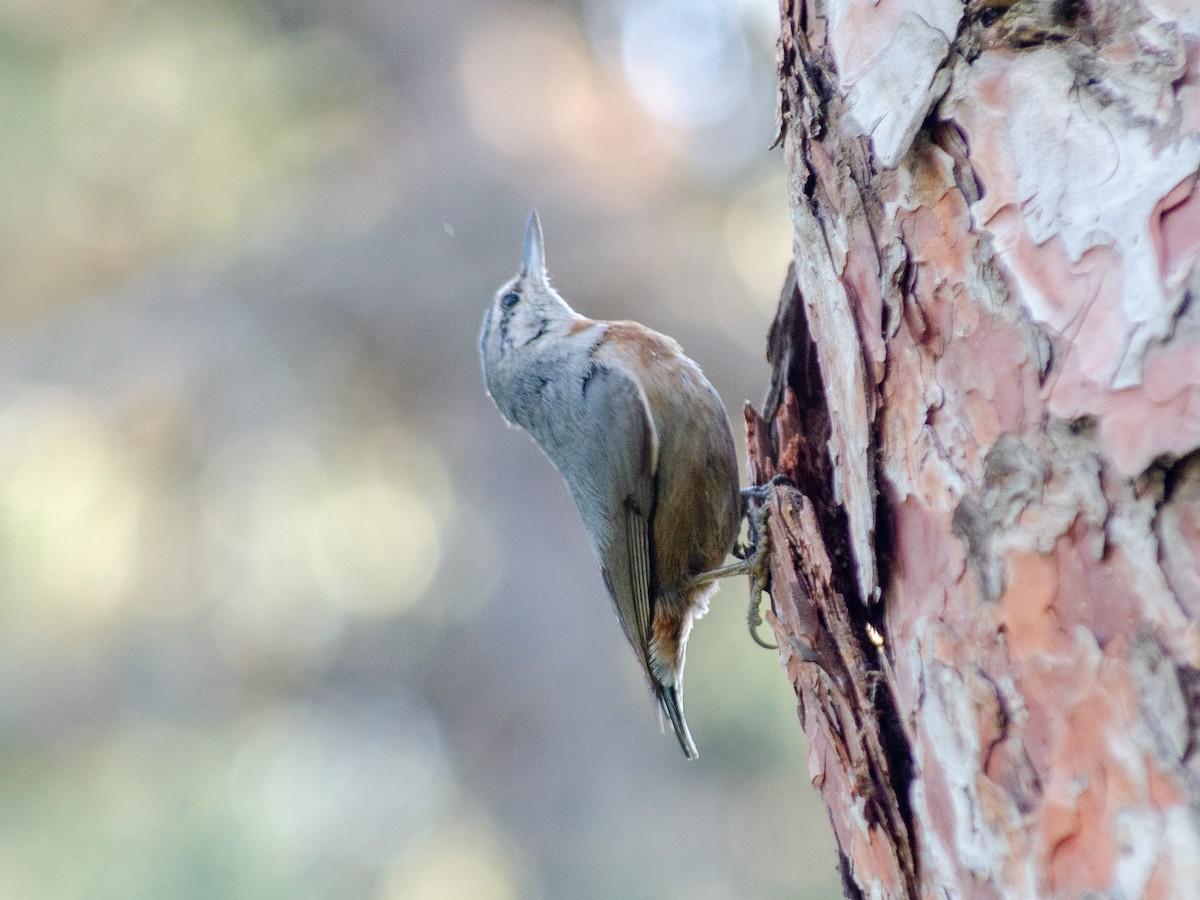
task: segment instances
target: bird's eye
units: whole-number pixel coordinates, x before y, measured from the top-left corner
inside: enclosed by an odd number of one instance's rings
[[[519,295],[515,293],[508,293],[501,298],[501,305],[503,309],[510,309],[518,303],[520,299]]]

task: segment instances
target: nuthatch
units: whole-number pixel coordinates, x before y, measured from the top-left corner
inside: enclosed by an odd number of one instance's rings
[[[683,714],[682,679],[686,644],[694,619],[704,613],[718,577],[749,571],[745,563],[718,568],[734,547],[744,510],[731,427],[721,399],[701,371],[673,339],[632,321],[597,321],[576,313],[548,283],[540,222],[535,211],[528,219],[520,273],[499,290],[484,319],[480,345],[484,376],[490,394],[505,418],[527,430],[559,470],[583,519],[621,625],[687,758],[698,756]]]

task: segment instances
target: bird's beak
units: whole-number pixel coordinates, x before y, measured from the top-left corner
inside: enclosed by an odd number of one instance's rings
[[[536,210],[531,210],[527,223],[524,241],[520,275],[523,279],[544,280],[546,272],[545,265],[543,233],[538,215]]]

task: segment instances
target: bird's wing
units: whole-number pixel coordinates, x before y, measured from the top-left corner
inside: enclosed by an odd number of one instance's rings
[[[582,384],[584,422],[595,454],[595,464],[604,468],[605,477],[592,480],[596,492],[594,498],[604,515],[598,520],[609,524],[606,535],[592,535],[600,560],[603,577],[626,635],[650,675],[650,639],[656,577],[653,569],[652,537],[658,445],[658,438],[646,398],[635,382],[620,370],[597,362]]]

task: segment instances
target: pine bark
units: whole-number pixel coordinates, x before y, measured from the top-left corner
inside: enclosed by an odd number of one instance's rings
[[[775,382],[762,412],[746,411],[753,478],[787,475],[770,500],[772,624],[799,701],[812,779],[829,809],[848,897],[1195,897],[1200,883],[1200,155],[1200,12],[1185,0],[981,0],[782,0],[779,66],[782,143],[788,168],[795,255],[769,342]]]

